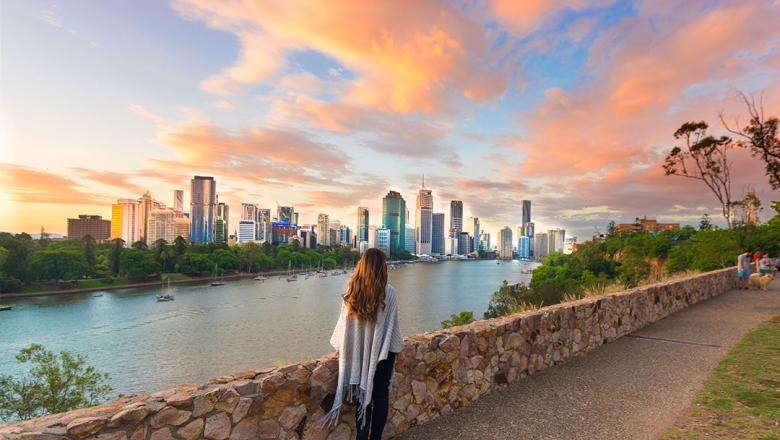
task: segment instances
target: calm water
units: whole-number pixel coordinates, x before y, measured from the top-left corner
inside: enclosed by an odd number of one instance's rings
[[[111,382],[117,392],[132,393],[157,390],[180,383],[199,382],[213,376],[316,357],[332,350],[328,342],[339,311],[341,294],[348,280],[348,274],[288,282],[276,278],[261,282],[250,279],[230,282],[223,286],[179,286],[170,288],[176,295],[176,301],[158,303],[154,297],[161,289],[143,288],[105,292],[102,297],[93,297],[94,293],[8,299],[1,302],[15,305],[14,310],[0,312],[0,373],[20,373],[14,357],[18,350],[34,342],[56,351],[67,350],[87,355],[91,364],[112,375]],[[504,279],[512,283],[530,280],[530,264],[516,261],[498,264],[494,261],[453,261],[434,264],[412,264],[390,272],[390,282],[398,291],[401,328],[405,335],[438,329],[441,321],[462,310],[474,311],[479,318],[486,309],[490,295]]]

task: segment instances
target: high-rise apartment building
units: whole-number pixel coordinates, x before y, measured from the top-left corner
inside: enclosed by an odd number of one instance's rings
[[[458,242],[460,239],[460,234],[463,229],[463,205],[462,201],[454,200],[450,202],[450,213],[449,236],[451,244],[451,254],[458,254],[458,249],[461,247]]]
[[[317,228],[317,232],[318,244],[325,246],[330,246],[330,232],[329,215],[322,213],[318,214]]]
[[[358,242],[363,241],[368,241],[369,223],[369,212],[367,208],[363,207],[357,207],[357,228],[356,233]]]
[[[174,235],[175,235],[174,239],[180,236],[185,240],[189,242],[190,224],[190,219],[186,217],[176,217],[174,223]]]
[[[431,251],[431,255],[441,255],[445,254],[445,238],[444,213],[433,213],[432,218],[432,228]]]
[[[240,220],[249,220],[256,221],[258,214],[258,205],[251,203],[242,203],[242,207],[241,218]]]
[[[147,239],[150,245],[160,239],[164,240],[170,244],[176,239],[176,211],[168,209],[158,208],[152,210],[149,215],[147,235]]]
[[[141,204],[138,200],[130,199],[119,199],[116,204],[112,205],[112,219],[117,218],[117,229],[112,228],[112,238],[120,238],[124,240],[124,244],[127,248],[137,241],[141,240]]]
[[[418,192],[416,200],[415,222],[415,234],[414,232],[416,252],[419,255],[430,255],[432,252],[432,216],[433,202],[432,191],[423,187]]]
[[[397,191],[389,191],[387,195],[383,198],[383,212],[382,219],[383,227],[390,230],[390,253],[398,252],[405,249],[406,239],[406,230],[407,212],[405,200]]]
[[[195,176],[191,179],[190,226],[190,242],[197,244],[204,244],[214,242],[216,211],[216,183],[213,177],[207,176]]]
[[[546,233],[536,233],[534,236],[533,246],[534,246],[533,252],[533,256],[536,260],[540,260],[548,255],[548,237]]]
[[[512,240],[512,231],[509,226],[505,226],[504,228],[499,231],[498,244],[498,257],[501,259],[512,259],[512,249],[513,245]]]
[[[348,226],[344,225],[339,228],[339,237],[338,241],[339,245],[344,246],[350,246],[352,232]]]
[[[112,229],[110,220],[103,220],[101,215],[79,215],[77,219],[67,218],[67,238],[81,240],[87,235],[98,241],[106,240],[110,238]]]
[[[529,244],[531,255],[532,257],[534,254],[534,244],[535,226],[534,222],[525,222],[522,226],[519,236],[524,236],[529,237],[530,242]]]

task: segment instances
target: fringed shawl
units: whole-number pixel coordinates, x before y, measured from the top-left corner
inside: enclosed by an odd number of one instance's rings
[[[338,419],[343,401],[358,402],[358,419],[365,424],[365,411],[371,400],[374,376],[378,362],[387,359],[389,352],[400,352],[403,347],[403,340],[398,321],[395,289],[388,284],[385,291],[385,307],[379,309],[375,323],[367,323],[348,316],[347,306],[342,302],[340,315],[330,341],[331,345],[339,352],[339,370],[338,383],[332,408],[320,421],[321,427],[331,423],[335,424]]]

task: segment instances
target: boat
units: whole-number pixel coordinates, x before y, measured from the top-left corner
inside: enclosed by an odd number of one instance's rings
[[[93,297],[97,298],[98,297],[102,297],[105,295],[101,292],[99,293],[93,294]]]
[[[255,277],[254,276],[254,280],[259,281],[264,281],[270,278],[266,277],[268,276],[259,275]]]
[[[158,302],[164,302],[171,301],[175,300],[175,295],[172,293],[170,293],[170,278],[168,278],[167,281],[167,285],[164,292],[155,296]]]
[[[291,262],[291,260],[288,264],[288,268],[286,280],[287,282],[297,281],[297,275],[293,272]]]
[[[12,310],[14,306],[12,305],[0,305],[0,311],[5,311]]]
[[[217,277],[218,271],[218,266],[216,262],[215,264],[214,277],[211,283],[209,284],[212,286],[221,286],[225,284],[224,279],[224,270],[222,273],[222,277],[220,278]]]

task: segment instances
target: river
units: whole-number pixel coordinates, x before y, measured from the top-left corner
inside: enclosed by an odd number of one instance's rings
[[[68,350],[86,355],[90,364],[111,375],[110,383],[117,392],[126,394],[153,391],[182,383],[200,383],[211,377],[317,357],[332,350],[328,342],[339,311],[340,297],[350,275],[331,276],[287,282],[283,279],[227,281],[224,286],[193,285],[169,287],[177,299],[171,302],[157,302],[155,298],[161,288],[142,288],[108,291],[99,296],[89,293],[3,299],[2,303],[15,305],[12,311],[0,311],[0,374],[19,374],[24,370],[13,357],[21,348],[37,342],[54,351]],[[532,263],[513,261],[498,264],[493,260],[409,264],[389,272],[389,281],[398,291],[399,318],[404,336],[439,329],[441,321],[463,310],[473,311],[479,319],[486,309],[491,295],[504,279],[511,283],[529,282]]]

